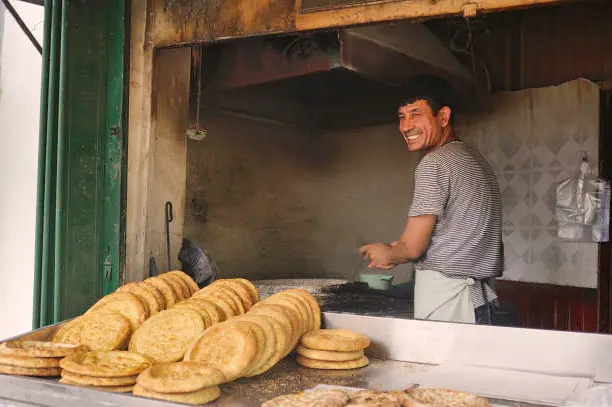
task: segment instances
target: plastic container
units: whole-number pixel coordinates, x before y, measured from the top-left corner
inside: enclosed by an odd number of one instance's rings
[[[379,290],[389,290],[392,285],[393,275],[382,274],[368,273],[359,273],[359,282],[367,283],[369,288]]]

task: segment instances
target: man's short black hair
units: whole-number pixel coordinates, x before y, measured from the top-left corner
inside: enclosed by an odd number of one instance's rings
[[[452,108],[453,103],[452,98],[453,98],[452,91],[447,82],[440,78],[433,76],[419,76],[412,79],[407,85],[402,88],[401,98],[398,107],[401,107],[415,102],[418,100],[425,100],[429,105],[436,116],[441,108],[445,106]],[[451,123],[453,122],[454,114],[451,114]]]

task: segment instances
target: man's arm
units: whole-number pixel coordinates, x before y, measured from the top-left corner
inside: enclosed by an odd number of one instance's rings
[[[424,254],[429,245],[435,224],[437,219],[436,215],[420,215],[422,216],[409,217],[404,231],[399,241],[392,245],[389,255],[389,263],[395,264],[399,264],[417,260]]]
[[[364,246],[360,249],[361,254],[370,261],[369,268],[376,268],[389,269],[398,264],[419,259],[423,255],[429,244],[436,223],[437,217],[443,214],[449,196],[450,184],[450,176],[448,168],[443,167],[437,160],[428,160],[426,156],[419,164],[415,172],[415,184],[412,203],[408,215],[408,220],[404,231],[399,241],[392,244],[377,243]]]
[[[391,244],[377,243],[366,245],[360,248],[361,254],[370,261],[369,267],[374,268],[389,269],[396,265],[419,259],[422,256],[429,245],[437,217],[436,215],[421,215],[419,216],[409,217],[404,232],[398,241]]]

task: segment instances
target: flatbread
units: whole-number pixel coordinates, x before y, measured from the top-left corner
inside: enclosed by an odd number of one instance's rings
[[[230,298],[234,307],[236,315],[244,315],[247,311],[241,297],[235,289],[229,286],[218,285],[213,288],[220,292],[227,294],[228,298]]]
[[[490,407],[490,403],[485,399],[470,393],[446,389],[426,388],[417,388],[410,391],[408,395],[410,398],[420,403],[425,404],[429,407]]]
[[[137,330],[147,318],[147,311],[145,307],[138,297],[130,292],[115,292],[103,297],[90,308],[85,314],[97,311],[111,311],[120,313],[130,321],[131,326],[133,333]]]
[[[0,364],[18,367],[41,368],[59,368],[59,360],[62,358],[43,358],[27,357],[7,355],[0,354]]]
[[[211,321],[211,325],[215,325],[224,320],[224,314],[222,309],[215,303],[202,297],[196,298],[192,297],[185,301],[195,303],[202,308],[205,309],[209,316]]]
[[[271,296],[267,298],[264,302],[271,303],[277,303],[284,305],[292,304],[292,309],[296,310],[299,317],[300,327],[299,336],[302,336],[304,333],[309,332],[312,325],[311,322],[311,314],[309,308],[305,302],[301,299],[293,295],[287,294],[281,292]]]
[[[64,370],[86,376],[105,377],[123,377],[136,375],[154,364],[154,361],[146,356],[134,352],[122,351],[91,351],[93,352],[79,353],[68,356],[60,361],[60,365]]]
[[[355,360],[347,361],[324,361],[306,358],[302,356],[298,355],[296,358],[296,362],[302,366],[309,368],[317,369],[330,370],[344,370],[361,368],[367,366],[369,363],[369,359],[365,356]]]
[[[134,294],[146,307],[148,316],[154,315],[163,309],[162,308],[155,294],[149,289],[150,285],[146,286],[138,282],[130,282],[118,288],[117,292],[125,291]]]
[[[255,322],[242,319],[239,317],[235,317],[225,323],[228,324],[235,324],[246,328],[252,332],[256,340],[256,349],[255,357],[249,365],[246,371],[241,374],[241,377],[249,376],[253,370],[261,368],[269,359],[273,351],[273,347],[272,349],[268,347],[266,342],[267,336],[262,327]]]
[[[148,356],[154,359],[156,363],[173,362],[182,360],[188,345],[195,339],[201,335],[205,328],[204,321],[198,312],[184,307],[179,307],[163,311],[148,319],[143,325],[132,337],[129,346],[129,351],[140,353]]]
[[[406,393],[401,391],[385,391],[363,390],[349,395],[350,399],[346,407],[418,407],[412,403]]]
[[[27,376],[49,377],[53,377],[60,376],[61,369],[52,367],[48,368],[32,368],[26,367],[12,366],[0,364],[0,374],[18,375]]]
[[[260,297],[259,292],[255,285],[250,281],[246,279],[242,278],[235,278],[234,280],[244,285],[250,293],[253,304],[254,304],[260,301]]]
[[[311,391],[285,395],[274,398],[263,403],[260,407],[344,407],[349,400],[348,394],[339,390],[327,390],[323,391]]]
[[[246,312],[243,304],[239,296],[235,291],[228,287],[222,285],[212,286],[212,285],[204,288],[199,292],[205,293],[219,297],[223,298],[231,307],[234,315],[242,315]]]
[[[204,323],[204,327],[205,329],[212,326],[211,319],[205,307],[196,302],[189,302],[186,300],[175,305],[173,308],[187,308],[196,311],[201,317]]]
[[[221,396],[221,389],[217,386],[209,387],[191,393],[175,394],[158,393],[147,389],[137,383],[133,390],[133,395],[163,400],[194,405],[206,404],[217,399]]]
[[[171,286],[165,280],[158,277],[151,277],[144,280],[144,282],[150,284],[160,291],[164,299],[165,305],[165,309],[169,309],[179,301],[175,293]]]
[[[192,295],[190,287],[187,284],[182,278],[175,274],[171,273],[165,273],[161,275],[165,278],[170,278],[180,286],[182,299],[186,299],[190,297]]]
[[[111,386],[132,386],[136,383],[137,375],[121,377],[99,377],[82,375],[65,370],[63,370],[61,374],[62,378],[70,382],[69,384],[88,386],[104,387]]]
[[[260,353],[259,361],[253,363],[251,369],[246,372],[244,376],[247,377],[252,377],[260,374],[266,371],[278,361],[276,339],[276,335],[272,324],[267,317],[260,315],[244,315],[246,316],[236,317],[231,321],[247,321],[255,324],[260,327],[260,331],[263,335],[263,348]]]
[[[346,361],[355,360],[361,358],[364,354],[363,350],[357,351],[348,352],[332,351],[326,351],[309,349],[301,345],[299,345],[297,349],[298,354],[307,358],[312,359],[326,361]]]
[[[254,306],[250,312],[251,313],[267,315],[277,320],[284,326],[287,331],[289,342],[285,353],[283,357],[290,353],[292,349],[296,346],[299,339],[298,330],[299,323],[298,322],[297,311],[293,311],[287,307],[279,304],[259,303],[255,306]]]
[[[212,327],[206,330],[199,339],[193,342],[188,349],[185,355],[185,361],[193,361],[217,368],[222,371],[228,381],[231,381],[243,375],[250,367],[256,356],[257,348],[257,341],[255,336],[252,331],[240,324],[232,324],[228,322],[223,322]]]
[[[362,350],[366,348],[370,345],[370,340],[367,336],[360,333],[342,329],[321,329],[309,332],[302,336],[301,343],[304,347],[311,349],[334,351],[341,351],[345,352]]]
[[[305,290],[301,289],[291,289],[291,290],[282,291],[287,294],[298,296],[307,302],[310,311],[313,319],[311,330],[315,330],[320,329],[321,325],[321,312],[320,308],[316,299],[312,294]]]
[[[58,343],[85,346],[92,350],[99,350],[103,351],[119,349],[128,339],[131,332],[131,325],[129,320],[118,312],[109,312],[95,311],[76,318],[64,324],[57,332],[51,341]]]
[[[189,275],[182,271],[178,270],[176,270],[168,272],[168,274],[172,274],[177,276],[183,280],[186,283],[190,290],[190,296],[192,295],[199,290],[199,288],[197,284]]]
[[[186,280],[179,275],[178,274],[169,272],[170,273],[165,273],[169,276],[175,279],[182,286],[184,298],[187,299],[191,297],[193,293],[192,290],[191,286],[186,282]]]
[[[235,316],[236,314],[232,305],[231,304],[231,299],[227,299],[227,294],[214,291],[203,291],[201,290],[192,296],[191,300],[200,299],[204,299],[214,303],[222,312],[221,320],[224,321],[229,319]]]
[[[180,282],[177,281],[175,276],[171,276],[166,274],[161,274],[156,277],[166,282],[171,288],[174,293],[177,302],[179,302],[189,297],[184,297],[183,287]]]
[[[294,331],[294,335],[297,343],[298,338],[304,333],[305,325],[305,321],[302,316],[297,305],[299,302],[296,298],[289,296],[279,297],[275,297],[271,296],[265,300],[256,304],[253,308],[254,309],[265,306],[269,304],[282,306],[285,310],[285,312],[288,312],[292,314],[291,319],[295,322]]]
[[[138,376],[137,383],[148,390],[160,393],[185,393],[194,392],[209,387],[215,386],[226,382],[226,378],[220,370],[199,363],[182,361],[184,362],[168,363],[158,364],[147,369]]]
[[[145,281],[141,281],[137,283],[140,285],[144,288],[150,291],[156,298],[156,299],[160,306],[160,311],[166,309],[166,301],[164,296],[160,290],[152,284],[149,282]]]
[[[253,372],[252,374],[255,375],[261,374],[267,371],[271,368],[283,358],[284,358],[287,347],[289,343],[289,335],[281,323],[268,315],[260,314],[248,314],[246,315],[252,318],[260,318],[264,321],[267,321],[273,331],[275,339],[274,347],[274,351],[268,363],[264,364],[260,369]],[[271,328],[263,328],[265,330]]]
[[[310,304],[306,299],[301,291],[296,289],[297,290],[286,290],[277,294],[295,298],[301,305],[300,310],[304,319],[305,323],[304,332],[309,332],[313,330],[315,325],[315,316]],[[308,294],[305,290],[304,293]]]
[[[251,294],[246,286],[242,283],[236,280],[232,279],[222,279],[214,281],[210,287],[221,286],[227,287],[234,291],[239,298],[244,307],[244,310],[247,312],[251,309],[254,304]]]
[[[63,378],[59,379],[59,383],[75,386],[90,388],[111,392],[123,393],[127,393],[132,392],[134,387],[133,385],[119,386],[93,386],[85,385]]]
[[[25,357],[50,358],[64,357],[77,352],[88,351],[88,347],[80,345],[60,343],[56,343],[49,341],[13,340],[0,344],[0,355],[5,355]]]

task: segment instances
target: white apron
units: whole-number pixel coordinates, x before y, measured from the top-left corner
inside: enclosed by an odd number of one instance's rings
[[[475,316],[474,307],[469,295],[470,287],[476,282],[471,278],[449,278],[438,272],[430,270],[416,270],[415,275],[414,306],[414,317],[417,319],[423,319],[441,321],[471,323],[475,323]]]

